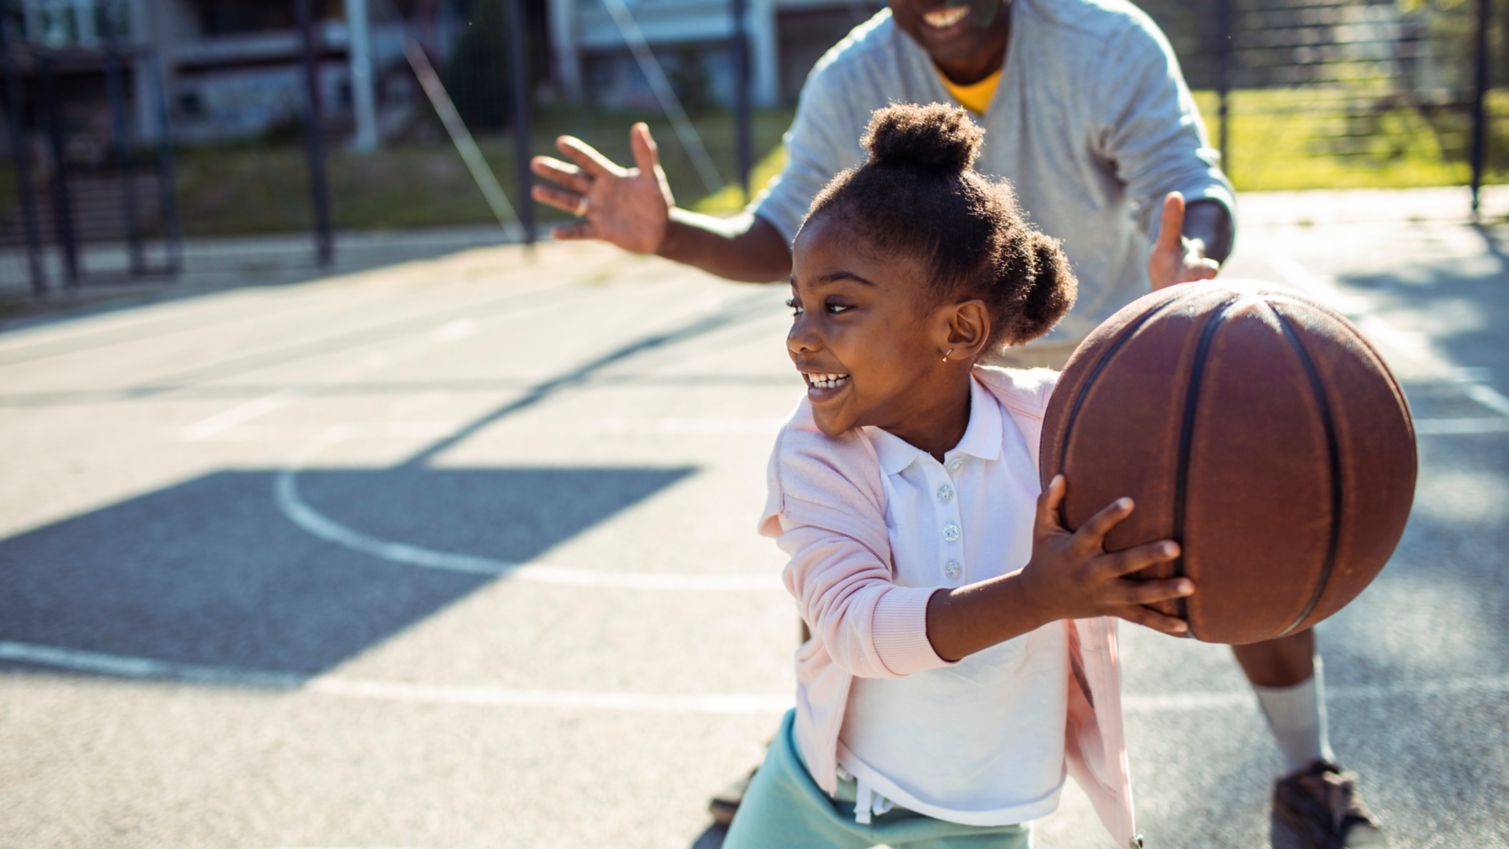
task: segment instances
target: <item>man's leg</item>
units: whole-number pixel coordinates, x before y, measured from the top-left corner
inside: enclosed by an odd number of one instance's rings
[[[1273,812],[1285,821],[1306,846],[1316,849],[1356,849],[1387,846],[1381,832],[1357,793],[1355,774],[1343,772],[1337,764],[1329,742],[1324,695],[1323,666],[1317,654],[1313,629],[1274,640],[1231,647],[1258,698],[1259,704],[1285,760],[1284,776],[1274,784]]]

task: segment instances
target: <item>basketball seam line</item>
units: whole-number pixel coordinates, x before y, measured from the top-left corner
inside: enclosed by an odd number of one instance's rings
[[[1311,615],[1327,588],[1340,542],[1342,513],[1342,471],[1339,459],[1338,441],[1330,405],[1318,372],[1313,361],[1304,345],[1282,314],[1268,304],[1270,311],[1275,315],[1286,338],[1295,350],[1303,365],[1319,406],[1319,411],[1326,436],[1331,484],[1331,514],[1330,531],[1326,555],[1314,588],[1307,603],[1295,620],[1277,636],[1288,636]]]
[[[1239,296],[1222,303],[1203,329],[1195,353],[1184,403],[1184,410],[1177,463],[1173,511],[1173,535],[1180,545],[1180,553],[1174,564],[1174,578],[1187,577],[1184,534],[1189,470],[1192,451],[1193,435],[1206,359],[1216,332],[1226,319],[1226,313],[1246,296]],[[1190,637],[1199,638],[1193,623],[1189,621],[1188,598],[1183,596],[1175,601],[1180,617],[1187,623]]]
[[[1081,383],[1065,418],[1055,448],[1056,474],[1064,473],[1065,452],[1075,424],[1091,387],[1113,357],[1144,324],[1174,305],[1188,298],[1190,292],[1186,291],[1140,317],[1113,341]],[[1067,528],[1066,505],[1061,501],[1058,510],[1058,518],[1061,525]]]

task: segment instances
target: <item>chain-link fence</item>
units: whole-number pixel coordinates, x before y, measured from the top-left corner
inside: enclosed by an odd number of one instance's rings
[[[1509,81],[1509,1],[1493,0],[1222,0],[1199,4],[1144,0],[1143,7],[1165,29],[1200,100],[1207,124],[1224,152],[1226,168],[1240,188],[1287,189],[1468,184],[1473,178],[1475,155],[1482,179],[1502,183],[1509,175],[1509,89],[1498,88]],[[1479,74],[1478,57],[1491,59]]]
[[[322,234],[315,255],[329,255],[329,231],[502,225],[497,237],[518,238],[530,210],[522,159],[550,150],[554,134],[575,132],[620,161],[628,161],[627,128],[636,119],[652,123],[678,201],[708,212],[729,211],[744,203],[744,176],[757,188],[784,162],[779,139],[808,68],[843,33],[884,6],[879,0],[578,0],[285,0],[0,0],[7,131],[0,143],[12,167],[0,174],[0,250],[48,265],[52,283],[93,279],[85,248],[106,243],[129,275],[176,269],[179,221],[187,238],[297,232]],[[1509,0],[1146,0],[1141,4],[1168,34],[1238,190],[1458,185],[1509,178]]]

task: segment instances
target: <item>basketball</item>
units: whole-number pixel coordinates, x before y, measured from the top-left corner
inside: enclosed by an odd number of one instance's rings
[[[1168,537],[1181,543],[1181,558],[1144,573],[1149,577],[1188,576],[1197,584],[1194,596],[1159,607],[1187,619],[1191,636],[1209,642],[1240,644],[1276,638],[1311,627],[1353,600],[1381,570],[1401,537],[1411,507],[1417,468],[1414,428],[1405,396],[1379,355],[1345,317],[1299,293],[1268,284],[1243,281],[1204,281],[1159,290],[1124,307],[1089,335],[1067,362],[1046,412],[1040,454],[1041,481],[1063,473],[1069,483],[1061,517],[1068,528],[1076,528],[1118,497],[1131,496],[1136,510],[1105,539],[1108,552]]]

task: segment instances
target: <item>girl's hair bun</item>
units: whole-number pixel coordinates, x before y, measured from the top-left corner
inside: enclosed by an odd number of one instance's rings
[[[871,164],[908,167],[959,174],[971,166],[977,157],[984,133],[970,118],[964,109],[935,103],[927,105],[908,104],[894,105],[878,110],[874,113],[861,142],[869,151]]]

